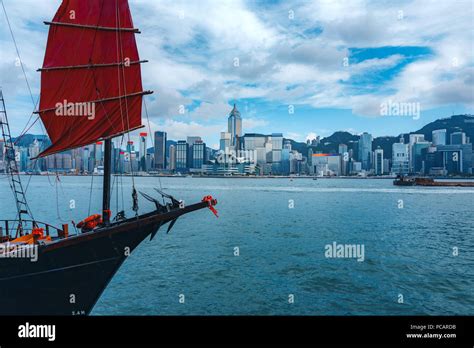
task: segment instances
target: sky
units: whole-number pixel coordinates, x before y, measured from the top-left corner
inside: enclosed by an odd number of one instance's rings
[[[244,133],[283,133],[285,137],[301,141],[343,130],[357,134],[367,131],[376,136],[395,135],[416,130],[436,119],[456,114],[474,114],[474,2],[469,0],[401,1],[325,0],[319,1],[275,0],[261,1],[227,0],[129,0],[134,23],[143,32],[136,36],[141,59],[149,60],[142,68],[143,86],[154,91],[146,100],[151,129],[167,131],[169,139],[177,140],[192,136],[201,136],[209,146],[217,148],[221,131],[226,131],[228,115],[234,102],[242,115]],[[35,101],[39,94],[40,74],[35,70],[42,65],[48,30],[43,21],[52,20],[60,0],[3,0],[9,17]],[[0,10],[0,81],[6,101],[13,135],[20,134],[29,120],[33,106],[4,16]],[[38,122],[29,133],[43,134]],[[411,108],[397,114],[395,110],[404,106]],[[390,112],[382,111],[389,104]]]

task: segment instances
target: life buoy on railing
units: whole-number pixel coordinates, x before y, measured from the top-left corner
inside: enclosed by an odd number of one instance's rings
[[[76,226],[78,228],[89,230],[91,230],[98,226],[98,225],[102,223],[102,216],[99,214],[94,214],[79,222]]]
[[[33,236],[39,238],[37,239],[42,239],[44,236],[44,229],[42,228],[36,227],[32,229],[32,233],[31,233]]]

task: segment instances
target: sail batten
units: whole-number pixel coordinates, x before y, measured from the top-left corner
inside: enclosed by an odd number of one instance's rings
[[[101,26],[85,25],[77,24],[62,22],[51,22],[45,21],[44,24],[49,25],[66,26],[80,28],[96,30],[115,31],[120,31],[131,32],[139,34],[141,33],[139,29],[135,28],[125,28],[105,27]]]
[[[136,30],[133,25],[127,0],[63,0],[50,25],[44,61],[41,70],[41,89],[39,113],[51,141],[52,145],[38,156],[40,157],[94,143],[99,140],[122,134],[141,127],[142,96],[153,92],[143,90],[141,76],[141,63],[146,61],[140,60],[135,39]]]
[[[44,68],[41,68],[37,69],[38,72],[56,70],[80,69],[86,69],[102,67],[111,67],[126,66],[127,64],[132,65],[146,63],[149,61],[147,60],[139,60],[141,61],[121,62],[106,63],[88,64],[84,65],[62,66]]]
[[[153,91],[147,90],[149,91],[144,91],[125,95],[107,98],[90,101],[84,101],[81,103],[95,103],[93,104],[108,102],[115,101],[121,99],[139,96],[148,95],[153,93]],[[55,108],[48,109],[36,111],[33,113],[38,114],[39,114],[57,110],[56,106]]]

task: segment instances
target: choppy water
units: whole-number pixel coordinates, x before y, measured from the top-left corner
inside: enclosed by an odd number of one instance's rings
[[[228,315],[241,314],[336,315],[382,315],[455,314],[474,315],[474,188],[412,188],[394,187],[390,180],[239,179],[161,178],[161,184],[166,191],[190,203],[200,200],[204,195],[211,194],[219,200],[219,220],[205,209],[180,218],[168,236],[163,229],[151,243],[148,239],[131,255],[111,282],[94,309],[94,315]],[[57,194],[53,181],[45,177],[32,177],[28,192],[29,200],[37,219],[58,224],[63,220],[79,220],[88,214],[90,177],[62,177]],[[325,245],[334,243],[364,244],[365,260],[325,258]],[[13,202],[5,179],[0,180],[1,218],[14,217]],[[101,178],[95,177],[91,212],[101,211]],[[138,190],[154,193],[151,188],[160,186],[158,178],[135,178]],[[124,178],[126,209],[130,208],[130,178]],[[153,206],[142,199],[139,203],[144,212]],[[75,209],[69,209],[71,199],[75,200]],[[459,251],[459,256],[452,256],[455,246]],[[185,302],[180,304],[180,293],[185,295]],[[239,248],[240,256],[234,256],[235,247]],[[294,303],[289,303],[289,294],[294,295]],[[114,193],[112,205],[115,211],[116,197]],[[404,303],[397,302],[402,294]],[[289,208],[293,200],[294,208]]]

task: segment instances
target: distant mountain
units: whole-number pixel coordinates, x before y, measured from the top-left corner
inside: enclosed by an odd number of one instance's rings
[[[18,146],[23,147],[27,147],[34,142],[34,139],[37,139],[41,144],[44,140],[46,145],[48,146],[50,142],[48,137],[45,135],[26,134],[20,137],[12,138],[12,141]],[[16,144],[16,142],[18,138],[18,142]]]
[[[450,140],[450,136],[453,132],[462,131],[470,138],[471,142],[474,141],[474,115],[454,115],[450,117],[436,120],[426,125],[420,129],[403,135],[405,143],[409,143],[409,134],[423,134],[428,141],[432,141],[432,131],[439,129],[447,129],[447,143],[449,144]],[[355,142],[361,138],[348,132],[338,131],[328,137],[322,138],[318,146],[313,146],[313,152],[318,151],[326,153],[337,153],[339,144],[346,144],[350,150]],[[392,144],[399,142],[401,135],[396,136],[386,136],[373,138],[373,151],[378,147],[383,149],[385,158],[392,158]],[[297,142],[289,139],[292,145],[292,149],[296,150],[306,155],[308,150],[306,143],[302,142]]]
[[[423,134],[426,141],[432,141],[432,131],[440,129],[447,129],[447,144],[450,144],[450,136],[453,132],[464,131],[471,141],[474,141],[474,115],[453,115],[453,116],[446,118],[436,120],[426,125],[418,130],[407,134],[403,134],[404,142],[409,143],[409,134]],[[392,158],[392,144],[398,142],[402,134],[395,137],[379,137],[374,139],[373,145],[373,149],[376,149],[379,145],[384,151],[384,158]]]
[[[439,129],[447,129],[447,139],[449,143],[451,133],[461,131],[465,132],[468,137],[470,137],[471,141],[474,141],[474,115],[455,115],[450,117],[437,120],[426,125],[418,131],[409,134],[424,134],[426,140],[432,141],[432,131]],[[408,134],[405,137],[406,142],[408,139]]]
[[[349,149],[352,148],[352,143],[358,140],[359,136],[350,133],[345,131],[337,131],[330,136],[325,138],[322,138],[319,145],[315,146],[310,146],[313,150],[313,152],[333,153],[337,153],[339,144],[347,144]],[[286,139],[291,141],[292,149],[304,154],[302,155],[307,155],[308,147],[306,143],[302,142],[297,142],[291,139]]]

